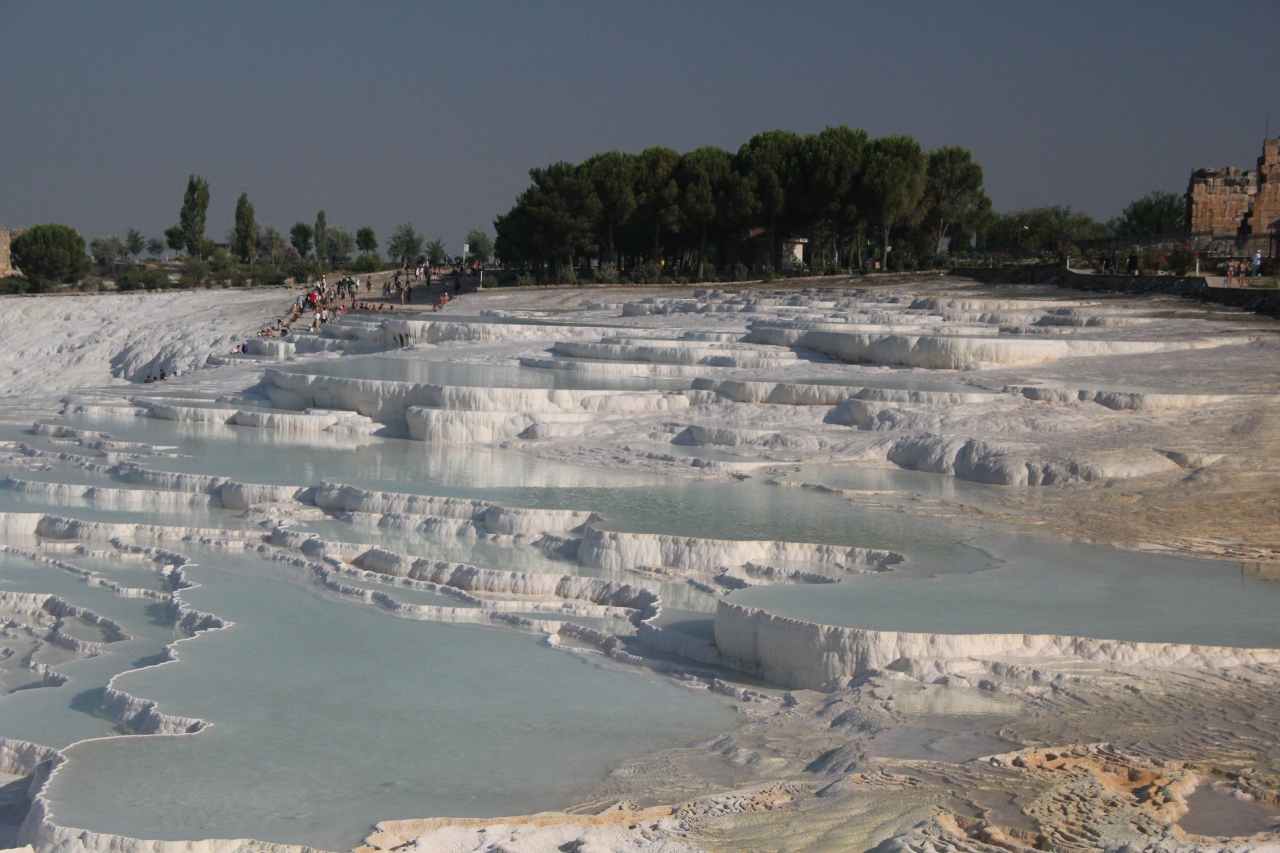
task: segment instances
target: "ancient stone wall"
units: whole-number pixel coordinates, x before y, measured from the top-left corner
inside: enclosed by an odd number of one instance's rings
[[[1249,211],[1252,200],[1257,191],[1257,172],[1227,167],[1197,169],[1192,173],[1187,194],[1189,230],[1196,233],[1211,233],[1216,236],[1234,235],[1238,233]]]
[[[0,276],[10,275],[13,271],[11,263],[10,246],[12,234],[8,229],[0,227]]]
[[[1257,180],[1258,189],[1252,204],[1251,210],[1244,225],[1246,233],[1261,234],[1274,230],[1280,225],[1280,139],[1265,140],[1263,156],[1258,159]]]
[[[1192,233],[1209,233],[1215,236],[1265,234],[1280,226],[1280,139],[1264,140],[1264,150],[1256,170],[1244,170],[1228,167],[1198,169],[1192,172],[1186,196],[1188,227]]]

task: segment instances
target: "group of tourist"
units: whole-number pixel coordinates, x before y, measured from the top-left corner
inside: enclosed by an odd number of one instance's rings
[[[299,294],[291,310],[293,320],[309,312],[311,316],[310,332],[318,332],[324,324],[340,322],[341,314],[346,313],[346,308],[342,306],[340,300],[348,293],[358,290],[358,283],[346,278],[342,279],[334,286],[330,286],[324,276],[315,284],[305,293]]]
[[[383,281],[382,294],[384,300],[394,297],[398,299],[401,305],[411,304],[413,291],[411,281],[407,278],[402,283],[401,276],[401,271],[397,271],[392,280]]]
[[[332,285],[325,276],[297,296],[286,318],[279,319],[272,325],[259,330],[258,337],[283,337],[292,333],[295,322],[301,317],[309,317],[308,331],[317,332],[327,323],[340,323],[343,314],[356,311],[395,312],[397,300],[402,307],[412,304],[415,281],[424,281],[429,284],[432,276],[440,274],[438,270],[420,265],[412,270],[398,270],[381,284],[381,301],[359,299],[362,292],[371,296],[374,285],[371,277],[363,279],[344,276]],[[454,298],[445,291],[433,306],[432,311],[440,311]],[[454,292],[461,293],[460,279],[455,279]],[[246,345],[237,348],[236,352],[248,352]]]
[[[161,368],[157,377],[149,373],[146,376],[144,380],[144,384],[152,384],[159,381],[165,381],[172,376],[177,376],[176,372],[171,374],[167,373],[165,369]]]
[[[1225,287],[1246,287],[1245,277],[1249,275],[1256,277],[1261,276],[1262,262],[1262,251],[1256,251],[1251,259],[1229,260],[1226,265],[1226,272]]]

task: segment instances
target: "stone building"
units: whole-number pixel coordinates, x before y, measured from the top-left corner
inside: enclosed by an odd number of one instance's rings
[[[1228,167],[1198,169],[1192,172],[1186,197],[1188,226],[1191,232],[1225,236],[1265,235],[1280,228],[1280,139],[1264,140],[1264,154],[1257,160],[1257,170],[1244,170]]]
[[[12,275],[15,271],[12,267],[10,250],[11,238],[21,232],[12,232],[4,227],[0,227],[0,277]]]

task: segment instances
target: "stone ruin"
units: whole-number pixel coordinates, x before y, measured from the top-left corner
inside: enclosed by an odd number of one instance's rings
[[[1280,138],[1264,140],[1263,155],[1257,160],[1257,170],[1243,170],[1230,167],[1197,169],[1192,172],[1186,196],[1188,225],[1191,232],[1211,234],[1215,237],[1265,235],[1280,227]]]
[[[20,230],[12,231],[0,226],[0,277],[11,275],[16,272],[12,266],[10,250],[11,238],[22,232]]]

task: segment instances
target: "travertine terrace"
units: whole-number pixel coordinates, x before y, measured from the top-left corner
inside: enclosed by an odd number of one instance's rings
[[[464,295],[443,313],[349,316],[318,333],[259,339],[251,331],[289,298],[280,292],[32,300],[15,331],[0,468],[3,640],[0,709],[16,706],[0,752],[12,841],[51,851],[337,850],[367,836],[362,851],[1167,850],[1280,850],[1273,824],[1280,795],[1280,631],[1275,625],[1280,363],[1276,320],[1165,298],[1112,297],[933,276],[822,282],[822,286],[505,290]],[[486,695],[468,710],[505,700],[499,643],[514,637],[540,645],[522,667],[570,657],[599,665],[579,680],[669,739],[633,745],[624,726],[508,732],[512,809],[396,794],[389,814],[353,779],[349,827],[287,803],[323,796],[286,781],[235,823],[236,779],[172,769],[184,749],[209,764],[257,725],[240,708],[258,703],[287,719],[309,700],[252,677],[216,696],[183,693],[184,671],[269,672],[274,657],[315,667],[316,697],[343,694],[343,672],[386,672],[381,694],[346,721],[365,751],[342,759],[355,776],[403,773],[395,744],[417,745],[430,728],[396,721],[394,692],[424,681],[416,666],[433,648],[485,648]],[[278,626],[322,618],[292,607],[303,598],[388,639],[364,661],[316,648],[292,653]],[[179,817],[145,791],[187,786],[226,806]],[[60,690],[80,698],[63,729],[27,708]],[[553,742],[541,780],[515,756]],[[176,381],[144,386],[137,380],[161,364],[182,366]],[[86,795],[114,773],[143,793]],[[1003,595],[984,602],[926,590],[944,584]],[[527,696],[525,712],[540,720],[570,714]],[[579,748],[594,755],[589,767],[557,762]],[[645,717],[646,702],[685,716]],[[468,709],[425,713],[466,722]],[[182,329],[207,303],[211,320]],[[70,314],[103,321],[61,328]],[[247,336],[249,355],[228,353]]]

